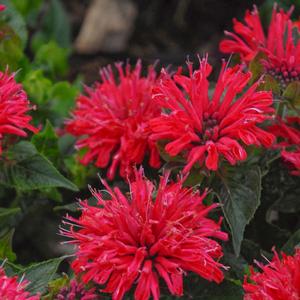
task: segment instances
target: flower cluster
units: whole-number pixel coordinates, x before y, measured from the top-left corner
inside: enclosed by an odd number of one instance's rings
[[[16,83],[14,79],[14,75],[6,73],[0,72],[0,154],[2,151],[2,146],[3,138],[8,134],[20,136],[25,137],[27,136],[25,129],[29,130],[36,133],[38,130],[30,124],[32,117],[26,114],[33,108],[30,104],[27,98],[27,94],[25,92],[22,88],[21,84]]]
[[[300,176],[300,117],[287,117],[285,121],[279,119],[277,123],[270,127],[269,130],[275,134],[278,137],[279,141],[276,147],[282,149],[281,154],[284,160],[290,165],[292,170],[291,174]]]
[[[264,57],[261,61],[266,73],[269,74],[279,82],[283,89],[292,81],[299,81],[300,77],[300,47],[299,40],[293,32],[294,24],[290,18],[293,10],[293,6],[288,12],[284,12],[281,8],[278,12],[276,4],[273,9],[272,16],[267,35],[264,33],[258,11],[256,7],[251,11],[247,11],[245,17],[245,24],[234,19],[234,33],[225,31],[225,34],[230,38],[223,40],[220,44],[220,50],[225,53],[234,53],[238,54],[243,62],[249,64],[259,52],[263,53]]]
[[[216,171],[219,167],[220,155],[232,165],[247,158],[247,154],[240,141],[246,145],[250,145],[270,147],[274,140],[274,136],[257,126],[269,118],[274,111],[272,107],[272,93],[265,91],[256,91],[259,82],[255,83],[244,91],[251,78],[251,73],[242,71],[239,65],[232,68],[227,67],[224,61],[212,97],[209,97],[209,82],[207,78],[211,74],[212,68],[204,57],[200,62],[200,68],[194,71],[192,65],[188,62],[189,72],[189,77],[178,73],[172,77],[165,72],[153,91],[153,97],[157,104],[166,110],[162,115],[150,121],[152,133],[151,138],[156,141],[167,140],[165,150],[171,157],[180,154],[186,157],[187,163],[183,170],[186,174],[197,162],[200,166],[205,165],[207,169]]]
[[[102,82],[95,85],[95,89],[87,89],[87,96],[81,94],[77,100],[77,106],[73,114],[73,119],[67,122],[67,129],[71,134],[81,137],[77,143],[77,148],[84,148],[87,150],[82,161],[85,165],[95,160],[96,167],[105,168],[110,164],[107,176],[109,179],[113,179],[117,168],[119,167],[121,176],[126,178],[131,172],[134,165],[142,163],[146,155],[149,155],[149,163],[151,167],[157,168],[161,165],[158,152],[154,142],[149,139],[150,133],[148,123],[152,118],[160,114],[160,108],[152,100],[151,95],[151,91],[156,79],[156,74],[152,66],[149,68],[147,77],[141,76],[141,71],[142,65],[139,60],[134,69],[130,71],[130,66],[126,65],[125,71],[120,64],[115,64],[119,74],[118,81],[116,80],[110,67],[100,70]]]
[[[300,249],[297,249],[294,256],[288,256],[284,254],[281,261],[276,251],[272,260],[267,266],[257,262],[258,267],[263,271],[259,272],[255,272],[253,268],[251,268],[251,274],[248,279],[246,276],[243,287],[246,293],[244,299],[247,300],[281,300],[285,299],[292,300],[298,300],[300,297]],[[250,278],[250,282],[246,281]]]
[[[26,286],[30,283],[26,280],[22,280],[22,282],[18,282],[18,277],[16,276],[12,277],[8,277],[5,273],[2,267],[0,267],[0,299],[5,300],[39,300],[40,296],[36,295],[31,297],[29,292],[25,291]]]
[[[68,286],[62,288],[57,295],[56,294],[55,300],[78,300],[76,299],[85,300],[96,300],[100,298],[95,294],[95,288],[90,289],[86,289],[83,283],[79,283],[76,279],[72,279],[74,280],[71,280]]]
[[[148,300],[152,294],[153,299],[158,300],[160,295],[159,276],[165,282],[171,294],[179,296],[183,294],[183,275],[187,272],[193,272],[208,280],[219,283],[223,280],[222,265],[219,260],[222,256],[222,246],[212,238],[227,240],[227,234],[220,230],[221,218],[218,223],[207,217],[208,213],[218,205],[205,206],[202,202],[207,193],[200,194],[182,186],[183,179],[173,183],[168,183],[168,172],[162,178],[155,194],[153,183],[145,178],[142,171],[135,171],[135,181],[130,183],[130,195],[128,199],[118,188],[112,190],[103,182],[111,196],[111,200],[104,200],[100,193],[93,191],[93,195],[98,199],[98,206],[91,206],[86,202],[81,202],[82,214],[79,219],[67,217],[67,223],[72,222],[70,230],[62,229],[62,235],[71,238],[70,242],[77,245],[76,256],[72,266],[76,274],[81,274],[84,282],[92,281],[100,285],[106,285],[102,292],[112,293],[113,299],[118,300],[123,299],[124,294],[136,283],[135,300]],[[78,225],[79,230],[75,230]]]

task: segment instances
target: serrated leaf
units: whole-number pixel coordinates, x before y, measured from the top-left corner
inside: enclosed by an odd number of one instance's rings
[[[9,276],[13,276],[23,271],[23,268],[20,266],[12,263],[7,260],[4,260],[0,258],[0,265],[3,266],[4,269],[6,274]]]
[[[12,229],[6,233],[2,236],[0,238],[0,258],[5,259],[6,257],[9,261],[14,262],[16,258],[16,254],[13,252],[12,247],[12,240],[14,232],[14,229]]]
[[[3,171],[0,178],[0,183],[7,186],[14,187],[20,190],[30,190],[55,187],[60,187],[76,191],[79,189],[61,174],[59,172],[49,160],[38,152],[34,145],[26,141],[22,141],[14,146],[10,151],[10,158],[3,166]]]
[[[285,90],[283,94],[283,97],[294,104],[294,105],[299,106],[300,104],[300,83],[299,81],[295,81],[291,83],[290,83]]]
[[[64,256],[58,258],[52,259],[38,263],[33,264],[28,267],[23,269],[18,275],[21,276],[25,275],[25,279],[27,279],[30,283],[27,288],[28,291],[34,294],[39,293],[44,293],[47,289],[48,283],[55,278],[57,270],[60,264],[68,256]]]
[[[215,190],[222,205],[222,209],[225,217],[229,225],[232,237],[232,241],[235,254],[238,256],[240,252],[241,245],[243,238],[246,225],[248,224],[253,217],[260,203],[261,189],[261,172],[258,166],[254,166],[251,168],[235,168],[234,173],[229,176],[220,178],[222,179],[219,187]]]
[[[40,132],[34,135],[33,136],[31,140],[32,144],[35,145],[35,146],[39,153],[43,155],[48,158],[51,162],[55,163],[58,161],[59,153],[58,142],[58,138],[54,129],[50,122],[47,119],[44,129]]]
[[[281,249],[283,252],[289,255],[293,255],[295,251],[295,247],[300,247],[300,229],[298,229],[289,239],[283,246]]]

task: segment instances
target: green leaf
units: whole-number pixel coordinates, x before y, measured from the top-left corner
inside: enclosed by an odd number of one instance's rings
[[[9,25],[20,38],[22,42],[22,47],[25,48],[27,42],[28,36],[26,25],[25,21],[21,14],[18,12],[11,0],[1,0],[1,4],[5,4],[6,8],[2,13],[1,11],[1,17],[4,18],[5,22]]]
[[[33,264],[30,266],[22,270],[18,275],[21,276],[25,275],[25,279],[29,281],[30,283],[27,288],[28,291],[34,294],[39,293],[44,293],[47,289],[48,283],[55,278],[57,270],[60,264],[64,259],[69,256],[64,256],[58,258],[52,259],[45,261]]]
[[[48,158],[51,162],[56,163],[57,163],[59,157],[58,138],[53,127],[49,121],[47,120],[45,126],[43,130],[37,134],[33,135],[31,141],[38,151],[41,154]]]
[[[256,210],[260,204],[261,188],[261,170],[256,166],[251,167],[249,166],[246,168],[234,168],[234,173],[225,178],[221,176],[221,182],[219,187],[215,190],[222,205],[222,210],[231,230],[232,240],[234,251],[237,256],[239,255],[246,225],[250,222],[254,215]]]
[[[1,31],[0,40],[0,66],[1,70],[5,70],[9,64],[10,71],[11,70],[16,70],[20,67],[20,63],[24,56],[23,55],[22,44],[20,39],[13,30],[13,29],[6,24],[0,22],[0,33]]]
[[[23,271],[23,268],[19,265],[14,264],[6,259],[4,260],[0,258],[0,263],[1,267],[3,265],[5,272],[8,276],[13,276]]]
[[[71,31],[70,22],[67,14],[60,0],[49,0],[49,7],[46,13],[41,26],[40,25],[41,30],[37,32],[34,36],[32,40],[32,47],[35,52],[44,44],[51,40],[55,40],[58,44],[60,46],[64,48],[71,48]]]
[[[4,208],[0,207],[0,227],[2,227],[3,228],[9,220],[13,217],[14,217],[21,212],[21,209],[19,207],[13,208]]]
[[[25,90],[28,94],[31,101],[33,101],[38,104],[44,104],[48,101],[49,97],[49,91],[52,86],[52,81],[45,77],[42,70],[30,70],[26,75],[22,83]]]
[[[283,97],[289,101],[293,104],[297,106],[299,106],[300,104],[300,83],[299,81],[295,81],[291,83],[290,83],[285,90],[283,94]]]
[[[14,146],[11,150],[9,160],[4,163],[2,176],[0,178],[0,183],[7,186],[14,187],[20,190],[30,190],[54,187],[60,187],[76,191],[79,189],[61,174],[59,172],[48,159],[39,153],[38,152],[34,145],[29,142],[23,141]]]
[[[300,229],[298,229],[289,239],[283,246],[281,249],[283,252],[289,255],[293,255],[295,250],[295,247],[300,246]]]
[[[63,81],[64,82],[59,82],[57,83],[51,88],[49,97],[51,100],[51,111],[55,112],[59,117],[60,121],[64,118],[69,116],[70,112],[74,105],[76,96],[78,95],[79,91],[77,87],[71,85],[69,82]],[[56,125],[60,125],[62,124],[58,124]]]
[[[68,60],[69,50],[65,48],[60,47],[54,40],[42,45],[37,51],[34,59],[34,63],[38,68],[42,68],[45,72],[49,73],[53,78],[59,75],[62,76],[66,74],[68,70]]]
[[[33,12],[34,12],[39,9],[43,1],[44,0],[12,0],[13,3],[16,9],[25,17],[26,17]]]
[[[13,252],[12,247],[12,241],[14,233],[14,229],[12,229],[6,233],[2,236],[0,238],[0,258],[6,259],[4,258],[6,258],[10,261],[14,262],[16,258],[16,254]]]

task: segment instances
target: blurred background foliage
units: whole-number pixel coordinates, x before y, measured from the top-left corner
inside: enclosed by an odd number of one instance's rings
[[[187,57],[194,59],[196,54],[210,53],[210,62],[217,66],[223,56],[218,51],[218,44],[223,35],[224,29],[232,29],[232,17],[242,19],[246,9],[252,9],[253,1],[183,0],[135,0],[129,1],[135,12],[130,15],[132,26],[126,30],[116,34],[125,35],[123,44],[117,46],[105,44],[105,38],[97,39],[100,30],[104,35],[112,35],[110,27],[106,31],[105,26],[92,29],[90,39],[97,44],[83,51],[79,45],[83,23],[88,23],[86,16],[92,1],[84,0],[0,0],[8,8],[0,14],[0,69],[15,72],[17,80],[22,83],[31,101],[37,108],[33,115],[35,125],[40,127],[41,131],[30,139],[16,144],[6,156],[7,161],[14,161],[13,166],[2,159],[1,166],[4,175],[0,177],[0,259],[6,257],[11,261],[5,265],[11,272],[20,274],[26,270],[21,266],[51,258],[52,260],[32,265],[39,273],[31,272],[28,278],[35,283],[39,280],[39,291],[44,291],[49,280],[54,279],[59,263],[64,271],[68,270],[67,264],[61,263],[64,258],[55,258],[70,252],[69,246],[60,244],[61,238],[57,235],[62,216],[68,211],[76,210],[75,199],[89,197],[88,184],[100,188],[96,168],[81,166],[74,151],[74,138],[64,132],[63,125],[74,105],[76,96],[84,90],[84,85],[90,85],[99,79],[99,68],[116,61],[129,59],[132,64],[141,57],[145,65],[159,60],[159,66],[171,64],[173,68],[184,63]],[[240,299],[242,275],[247,265],[262,252],[268,257],[273,244],[289,253],[300,240],[300,231],[295,230],[300,227],[299,180],[290,177],[278,157],[264,157],[260,164],[268,175],[262,178],[262,189],[261,205],[247,229],[241,247],[241,254],[237,259],[231,246],[227,244],[225,263],[231,266],[230,276],[223,286],[227,293],[222,290],[221,295],[228,295],[228,299]],[[193,294],[200,294],[206,299],[215,286],[205,284],[193,279],[190,288],[189,297],[193,299]],[[264,22],[268,22],[273,4],[271,0],[260,0],[256,2],[259,7]],[[288,9],[291,5],[295,6],[294,16],[300,16],[300,1],[282,0],[277,2],[279,6]],[[36,166],[35,170],[31,175],[29,180],[26,172]],[[118,177],[113,184],[125,187]],[[98,19],[104,18],[105,10],[100,10]],[[195,286],[203,288],[199,292]]]

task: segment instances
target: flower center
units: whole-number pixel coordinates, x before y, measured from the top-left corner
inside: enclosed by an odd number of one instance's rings
[[[284,89],[288,86],[288,84],[294,81],[299,81],[300,77],[300,73],[296,70],[293,68],[289,68],[285,66],[277,67],[269,66],[268,68],[266,65],[265,69],[267,74],[268,74],[278,81],[280,85],[281,88]]]
[[[219,127],[218,125],[219,121],[217,120],[218,116],[218,112],[216,112],[211,115],[209,115],[206,111],[203,116],[203,127],[202,132],[200,135],[201,139],[204,141],[211,140],[215,140],[218,138],[219,132]]]

